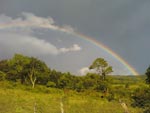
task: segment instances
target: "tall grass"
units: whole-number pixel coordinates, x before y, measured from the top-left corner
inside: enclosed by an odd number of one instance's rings
[[[40,113],[62,113],[61,107],[62,109],[63,107],[63,113],[123,113],[124,111],[121,106],[119,102],[116,100],[110,101],[110,103],[107,99],[99,97],[101,94],[97,92],[89,92],[89,91],[82,93],[78,93],[74,91],[70,91],[68,94],[64,94],[62,90],[57,89],[47,88],[43,86],[36,86],[35,90],[27,86],[23,86],[16,83],[16,84],[8,82],[4,81],[6,82],[0,82],[0,113],[35,113],[33,112]],[[127,100],[126,103],[130,112],[131,113],[141,113],[141,110],[137,108],[133,108],[131,107],[129,102]]]

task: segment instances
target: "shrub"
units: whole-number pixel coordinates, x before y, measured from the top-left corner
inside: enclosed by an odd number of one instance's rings
[[[4,72],[0,71],[0,81],[1,81],[5,80],[6,74]]]
[[[144,109],[144,113],[150,113],[149,106],[150,108],[150,88],[146,88],[142,87],[144,88],[140,88],[135,91],[133,96],[132,97],[134,101],[132,104],[132,106],[137,107]]]
[[[48,87],[56,87],[56,84],[53,82],[49,81],[46,85]]]

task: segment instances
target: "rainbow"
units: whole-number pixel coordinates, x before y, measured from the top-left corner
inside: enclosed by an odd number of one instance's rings
[[[105,45],[101,43],[101,42],[96,40],[91,37],[90,37],[78,32],[75,32],[77,33],[73,33],[76,35],[94,44],[94,45],[99,47],[112,56],[125,66],[133,75],[137,76],[140,74],[133,68],[135,67],[133,67],[126,61],[120,56],[112,50]]]
[[[5,23],[0,25],[0,30],[2,29],[14,27],[18,26],[21,27],[33,27],[31,26],[45,28],[53,30],[58,30],[63,32],[70,33],[84,39],[89,42],[90,42],[96,46],[99,47],[112,56],[125,66],[133,75],[139,75],[139,73],[126,61],[120,56],[112,50],[105,45],[101,43],[102,42],[96,40],[91,37],[85,35],[79,32],[72,31],[72,29],[65,28],[54,25],[44,25],[46,24],[37,25],[30,23],[23,21],[25,22],[18,22],[10,23],[12,22],[8,23]]]

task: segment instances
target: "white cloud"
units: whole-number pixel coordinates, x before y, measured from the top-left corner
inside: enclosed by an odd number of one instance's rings
[[[17,27],[22,28],[45,28],[53,30],[56,30],[68,33],[73,33],[74,31],[75,30],[71,27],[67,25],[66,25],[63,27],[57,26],[54,21],[51,17],[43,18],[45,17],[39,17],[31,13],[29,13],[23,12],[18,18],[14,19],[8,16],[4,15],[5,14],[0,15],[0,29],[4,29],[19,28]]]
[[[25,35],[23,36],[19,34],[0,34],[0,48],[1,54],[4,53],[21,53],[29,55],[40,55],[51,54],[55,55],[59,54],[59,52],[57,48],[53,45],[51,43],[44,41],[46,40],[38,39],[38,38],[26,35],[25,37]]]
[[[74,44],[72,47],[68,48],[60,48],[59,51],[63,53],[74,51],[80,51],[81,49],[81,48],[78,44]]]
[[[87,67],[84,67],[80,69],[79,72],[80,75],[86,75],[88,73],[94,73],[95,72],[92,68],[92,70]]]
[[[114,72],[113,72],[109,75],[132,75],[132,71],[131,73],[127,68],[118,67],[114,66]],[[82,68],[78,71],[79,73],[79,75],[86,75],[88,73],[98,73],[93,69],[89,69],[88,67],[84,67]]]
[[[75,51],[80,51],[81,49],[81,47],[79,45],[75,44],[69,48],[58,48],[54,45],[42,39],[40,39],[32,35],[32,31],[33,32],[35,31],[31,28],[47,28],[47,29],[59,31],[68,33],[72,33],[73,31],[73,29],[69,26],[65,25],[64,27],[60,27],[56,25],[55,24],[54,20],[50,17],[47,18],[35,16],[34,14],[30,13],[25,13],[25,12],[21,14],[20,17],[14,19],[14,18],[4,15],[5,14],[0,15],[0,53],[21,53],[29,55],[45,55],[49,54],[56,55],[63,53]]]
[[[60,49],[55,46],[49,42],[44,41],[46,40],[40,39],[39,39],[35,37],[28,35],[16,34],[10,33],[8,34],[4,33],[0,33],[0,52],[1,54],[6,53],[21,53],[29,55],[46,55],[50,54],[53,55],[57,55],[63,53],[75,51],[77,51],[81,50],[81,47],[79,45],[75,44],[70,48],[60,48]]]

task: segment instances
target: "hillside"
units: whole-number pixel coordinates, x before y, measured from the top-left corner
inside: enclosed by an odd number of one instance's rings
[[[104,94],[102,92],[98,92],[93,90],[87,90],[83,92],[77,92],[73,90],[67,90],[52,88],[48,88],[44,86],[38,85],[33,89],[31,86],[28,86],[22,85],[18,82],[1,81],[0,84],[0,109],[1,113],[62,113],[62,107],[64,111],[64,113],[77,113],[75,112],[82,113],[123,113],[124,111],[118,99],[120,99],[126,103],[130,112],[131,113],[140,113],[142,110],[138,108],[135,108],[131,106],[131,101],[127,95],[132,92],[132,89],[133,91],[135,87],[140,87],[139,82],[141,86],[143,80],[143,76],[136,77],[134,76],[115,76],[114,75],[112,84],[114,92],[116,91],[120,91],[115,93],[116,97],[115,96],[113,100],[108,100],[108,98],[102,98],[100,97]],[[126,83],[129,83],[129,87],[124,90],[125,87],[124,87]],[[127,94],[126,95],[118,94],[121,92],[125,94]],[[124,83],[121,82],[124,81]]]

